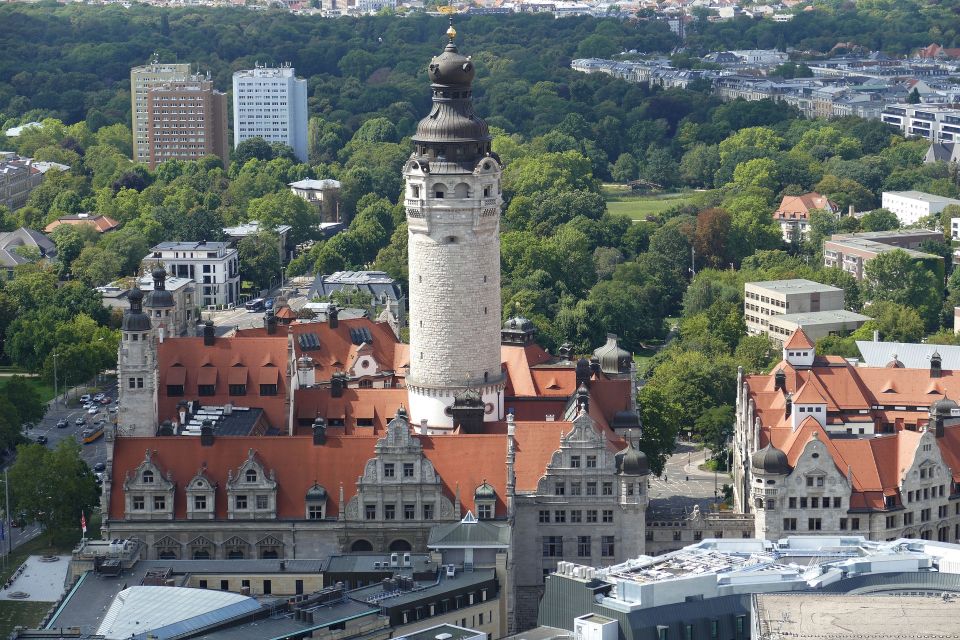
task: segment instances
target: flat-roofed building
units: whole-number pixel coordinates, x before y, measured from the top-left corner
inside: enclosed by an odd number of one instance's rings
[[[815,341],[826,336],[841,333],[851,332],[859,328],[872,318],[866,315],[843,309],[814,312],[798,313],[773,316],[769,318],[768,331],[769,336],[781,343],[785,342],[798,329],[803,329],[810,339]]]
[[[147,94],[147,133],[146,137],[147,155],[146,161],[151,169],[168,160],[196,160],[208,155],[218,155],[225,169],[229,163],[229,153],[227,141],[226,95],[214,89],[212,82],[199,76],[192,76],[185,80],[158,84],[150,87]]]
[[[922,218],[941,212],[947,205],[960,205],[960,200],[912,190],[899,192],[891,191],[882,192],[882,207],[894,213],[902,225],[911,225],[916,223]]]
[[[131,69],[131,98],[133,141],[133,148],[132,158],[134,162],[149,163],[148,128],[148,92],[153,87],[168,82],[186,80],[190,74],[190,64],[186,63],[172,64],[159,63],[155,57],[149,64]]]
[[[341,182],[331,179],[302,179],[288,185],[293,193],[314,205],[320,214],[321,222],[331,223],[340,221],[339,207]]]
[[[163,242],[153,247],[150,254],[141,261],[149,272],[158,264],[165,269],[167,274],[180,278],[189,278],[196,282],[198,290],[193,302],[199,306],[224,305],[235,304],[239,298],[240,277],[238,267],[238,251],[230,242]]]
[[[837,267],[851,274],[859,280],[863,280],[865,263],[883,253],[900,249],[915,259],[942,263],[943,257],[917,250],[926,242],[943,242],[942,232],[925,229],[902,229],[900,230],[843,234],[836,234],[824,242],[824,264],[828,267]]]
[[[839,288],[804,279],[781,280],[744,283],[744,317],[748,333],[753,335],[768,334],[770,319],[775,316],[825,311],[842,310],[844,306],[844,291]]]
[[[307,163],[307,81],[296,77],[294,68],[289,66],[277,68],[259,66],[254,69],[236,71],[233,75],[234,125],[234,146],[247,139],[259,137],[269,142],[278,142],[291,146],[297,159],[303,163]]]

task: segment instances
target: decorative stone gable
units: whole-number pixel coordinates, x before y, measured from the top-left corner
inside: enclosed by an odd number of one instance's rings
[[[148,449],[145,453],[144,461],[132,472],[128,472],[123,485],[125,502],[125,517],[129,520],[172,520],[174,515],[174,506],[175,484],[171,473],[165,474],[153,458],[153,452]]]
[[[443,495],[441,481],[431,461],[425,456],[419,439],[413,436],[405,410],[401,408],[388,425],[386,434],[375,444],[375,456],[367,461],[363,474],[357,481],[357,495],[352,498],[346,508],[346,519],[367,521],[392,522],[398,524],[459,518],[460,514],[455,512],[453,503]]]
[[[352,360],[350,364],[351,377],[361,377],[378,375],[380,372],[380,368],[379,364],[375,358],[372,346],[368,343],[364,343],[357,347],[355,351],[352,355]]]
[[[253,449],[249,449],[247,459],[241,464],[236,473],[229,471],[227,481],[228,519],[276,519],[276,503],[277,483],[273,469],[268,472]]]
[[[912,464],[903,470],[899,485],[900,499],[903,509],[903,536],[942,541],[950,541],[954,535],[955,520],[951,521],[951,517],[956,515],[955,508],[950,502],[953,480],[952,471],[943,459],[933,428],[927,428],[917,441]],[[892,508],[896,508],[895,497],[885,498]]]
[[[558,494],[556,486],[552,486],[552,477],[559,476],[587,474],[593,476],[603,475],[609,477],[611,484],[616,472],[615,454],[608,450],[606,438],[597,429],[593,420],[586,411],[580,411],[572,422],[572,429],[561,438],[560,448],[554,452],[543,476],[538,483],[537,495],[566,495],[566,492]],[[587,490],[587,486],[581,486],[581,491]],[[594,479],[592,487],[600,481]],[[567,484],[562,478],[559,482]]]
[[[206,467],[202,466],[187,485],[185,490],[186,498],[186,514],[188,519],[197,520],[211,520],[215,518],[215,505],[217,485],[207,476]]]

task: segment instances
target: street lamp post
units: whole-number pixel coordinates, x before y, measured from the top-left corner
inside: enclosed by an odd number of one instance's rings
[[[59,355],[58,353],[52,353],[54,361],[54,386],[55,390],[54,403],[56,402],[56,398],[59,396],[58,389],[57,380],[58,376],[57,367],[57,362]]]

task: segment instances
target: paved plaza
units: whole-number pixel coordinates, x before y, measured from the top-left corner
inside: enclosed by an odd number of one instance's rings
[[[70,556],[54,556],[50,557],[36,556],[29,556],[25,563],[8,588],[0,589],[0,600],[54,602],[58,600],[64,591],[66,576],[69,568]],[[56,561],[48,561],[48,558],[56,558]],[[19,594],[28,594],[23,597]]]

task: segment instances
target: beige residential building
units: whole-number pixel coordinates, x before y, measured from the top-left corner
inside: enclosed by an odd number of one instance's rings
[[[823,245],[824,265],[828,267],[837,267],[851,274],[858,280],[862,280],[865,274],[865,263],[883,253],[901,249],[914,259],[928,261],[942,261],[942,257],[917,250],[926,242],[942,242],[943,236],[942,232],[925,229],[901,229],[899,230],[842,234],[834,234],[829,240],[825,240]]]
[[[222,160],[225,169],[229,163],[229,150],[227,138],[226,95],[213,89],[213,83],[195,76],[188,80],[165,83],[151,87],[147,95],[147,162],[151,169],[168,160],[194,160],[209,155],[216,155]]]
[[[131,103],[133,140],[132,159],[136,162],[145,163],[149,162],[149,151],[147,143],[148,115],[148,92],[152,87],[169,82],[185,80],[190,76],[190,65],[185,63],[181,64],[160,64],[155,58],[149,65],[131,68]]]

